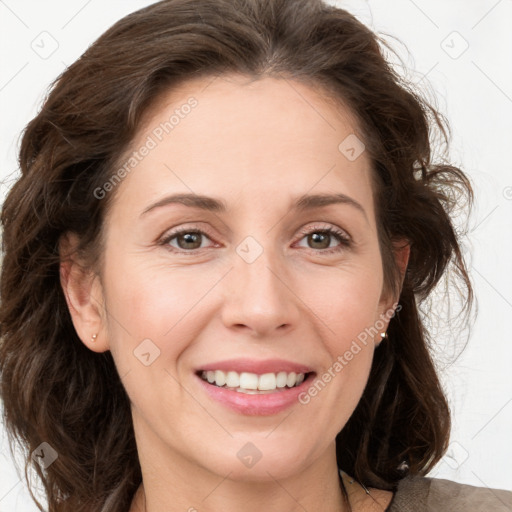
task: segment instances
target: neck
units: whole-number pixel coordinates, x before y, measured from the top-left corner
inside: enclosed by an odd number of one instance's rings
[[[226,475],[219,475],[197,466],[193,468],[184,461],[165,467],[147,466],[141,461],[143,482],[135,494],[130,512],[176,512],[191,511],[212,512],[220,510],[224,512],[238,512],[243,506],[244,512],[304,512],[304,510],[321,510],[325,512],[348,512],[350,509],[343,496],[334,453],[316,460],[313,464],[301,471],[287,475],[273,474],[272,469],[265,471],[266,476],[255,478],[230,478],[230,472]],[[349,492],[355,493],[353,485]]]

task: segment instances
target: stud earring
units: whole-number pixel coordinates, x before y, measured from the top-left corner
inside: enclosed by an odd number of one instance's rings
[[[387,338],[387,332],[384,332],[380,334],[380,335],[382,339],[383,340]]]
[[[97,337],[97,334],[93,334],[91,338],[92,342],[95,342]]]

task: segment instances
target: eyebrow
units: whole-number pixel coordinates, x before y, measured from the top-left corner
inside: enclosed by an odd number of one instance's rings
[[[190,207],[218,213],[225,213],[228,209],[226,204],[223,200],[203,195],[193,194],[175,194],[166,197],[151,205],[144,210],[141,215],[142,216],[155,209],[173,204],[181,204]],[[300,196],[292,205],[292,209],[303,211],[328,206],[334,204],[344,204],[349,205],[355,208],[363,214],[368,223],[368,218],[362,205],[351,197],[341,193],[334,194],[317,194]]]

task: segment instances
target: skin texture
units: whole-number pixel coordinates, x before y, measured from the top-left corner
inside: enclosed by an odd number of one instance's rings
[[[258,359],[281,358],[311,366],[321,376],[366,328],[374,325],[397,299],[383,294],[383,275],[372,194],[369,160],[364,152],[352,162],[337,147],[349,135],[357,132],[357,125],[348,110],[335,109],[318,91],[296,81],[272,78],[250,82],[246,77],[226,76],[190,81],[162,97],[146,116],[130,151],[138,150],[172,114],[192,96],[199,102],[117,186],[115,200],[106,219],[104,264],[100,276],[81,272],[78,264],[61,264],[61,277],[75,328],[83,342],[94,352],[111,351],[132,405],[132,414],[143,478],[147,512],[196,510],[203,511],[261,511],[344,510],[336,468],[335,437],[353,413],[366,384],[378,335],[366,344],[307,405],[297,403],[277,414],[253,417],[233,411],[210,399],[193,372],[206,363],[238,357]],[[224,200],[227,212],[212,212],[177,204],[163,206],[141,215],[150,205],[175,192],[201,194]],[[362,206],[364,213],[350,204],[335,204],[301,212],[289,207],[302,194],[344,193]],[[378,505],[361,490],[350,490],[354,510],[383,510],[393,495],[377,491]],[[161,351],[158,357],[146,367],[133,352],[147,338]],[[321,232],[331,226],[350,236],[351,246],[346,246],[333,236],[316,244],[306,233]],[[235,250],[250,235],[263,252],[250,264]],[[249,441],[262,453],[261,460],[248,469],[236,454]],[[175,227],[206,231],[194,244],[179,237],[159,244]],[[144,510],[142,487],[134,499],[131,511]],[[409,253],[407,246],[396,255],[404,271]],[[72,234],[62,241],[62,251],[70,250],[77,240]]]

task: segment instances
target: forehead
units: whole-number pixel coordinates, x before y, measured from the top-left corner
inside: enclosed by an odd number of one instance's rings
[[[356,119],[342,103],[337,104],[319,87],[289,79],[268,77],[256,80],[240,75],[224,75],[215,77],[205,77],[184,82],[161,95],[145,114],[138,132],[124,158],[125,162],[135,152],[149,146],[121,185],[123,195],[138,196],[146,195],[148,200],[156,198],[166,190],[221,196],[232,194],[248,193],[264,202],[312,192],[343,192],[358,196],[358,201],[365,202],[371,194],[371,172],[369,160],[364,151]]]
[[[195,130],[209,130],[212,138],[218,138],[222,135],[235,135],[247,133],[264,137],[265,133],[281,135],[280,142],[288,132],[290,138],[301,133],[311,135],[310,131],[318,131],[320,136],[327,131],[342,137],[344,131],[352,132],[359,131],[357,118],[345,104],[341,98],[334,99],[333,92],[316,83],[307,83],[284,77],[266,77],[255,79],[240,74],[227,74],[216,76],[208,76],[184,81],[159,95],[145,113],[139,131],[139,136],[154,131],[158,124],[171,121],[173,132],[186,117],[192,117]],[[300,143],[318,142],[310,137]],[[215,123],[207,126],[203,123],[212,121],[215,116]],[[197,103],[192,109],[188,108],[187,103]],[[168,115],[176,112],[173,120]]]

